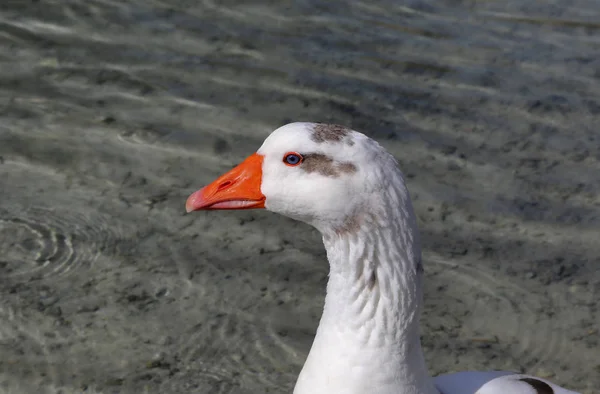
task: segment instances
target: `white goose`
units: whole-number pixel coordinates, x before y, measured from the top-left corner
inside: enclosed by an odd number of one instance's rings
[[[321,232],[330,266],[330,271],[323,314],[310,352],[296,384],[293,394],[576,394],[544,379],[508,372],[463,372],[431,378],[425,364],[419,336],[419,320],[422,307],[422,270],[419,234],[410,198],[403,177],[393,156],[375,141],[360,133],[341,126],[310,123],[292,123],[275,130],[265,141],[258,151],[236,167],[189,197],[185,205],[188,212],[196,210],[264,208],[310,224]]]

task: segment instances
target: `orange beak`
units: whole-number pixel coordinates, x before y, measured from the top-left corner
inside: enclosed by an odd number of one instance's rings
[[[261,191],[263,156],[256,153],[247,158],[243,162],[208,185],[197,191],[189,196],[186,202],[186,211],[190,212],[198,210],[248,209],[265,207],[265,197]]]

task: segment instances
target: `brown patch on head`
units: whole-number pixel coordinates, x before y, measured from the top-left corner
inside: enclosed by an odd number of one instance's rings
[[[537,394],[554,394],[554,391],[550,385],[543,381],[537,379],[531,378],[523,378],[519,380],[522,381],[529,384],[529,385],[535,389]]]
[[[346,127],[340,125],[334,124],[329,124],[319,123],[315,124],[311,138],[314,142],[320,143],[327,142],[341,142],[345,137],[349,135],[351,130]],[[348,142],[349,145],[354,145],[353,141],[349,139]]]
[[[369,290],[373,290],[373,289],[377,284],[378,281],[376,272],[374,269],[371,273],[367,282],[367,286]]]
[[[318,153],[311,153],[303,156],[304,158],[303,162],[300,168],[309,173],[317,172],[322,175],[332,177],[338,177],[344,173],[355,173],[357,170],[356,166],[352,163],[348,162],[337,163],[330,157],[326,155]]]

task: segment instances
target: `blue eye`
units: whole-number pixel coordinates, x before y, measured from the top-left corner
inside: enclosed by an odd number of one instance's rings
[[[297,153],[293,152],[291,153],[287,153],[284,157],[284,163],[290,166],[294,166],[298,165],[302,162],[303,158],[302,155],[301,155]]]

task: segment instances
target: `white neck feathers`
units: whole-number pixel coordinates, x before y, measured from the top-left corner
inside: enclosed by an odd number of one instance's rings
[[[322,229],[323,237],[330,266],[330,272],[323,315],[310,353],[296,385],[295,394],[341,393],[404,394],[430,394],[437,393],[430,379],[423,358],[419,335],[419,320],[422,302],[420,248],[419,236],[411,203],[403,182],[391,184],[373,194],[369,208],[349,220],[351,224],[342,229]]]

